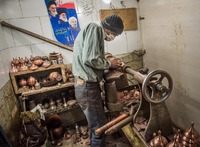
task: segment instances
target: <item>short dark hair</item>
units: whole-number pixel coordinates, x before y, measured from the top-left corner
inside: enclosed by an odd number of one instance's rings
[[[66,10],[64,9],[59,9],[57,10],[58,14],[59,15],[63,13],[66,13]]]
[[[52,4],[57,5],[56,2],[51,0],[51,1],[48,2],[47,7],[48,9]]]

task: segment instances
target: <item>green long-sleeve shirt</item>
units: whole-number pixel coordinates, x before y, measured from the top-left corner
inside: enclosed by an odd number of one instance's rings
[[[75,41],[74,45],[73,54],[72,69],[74,76],[76,76],[85,80],[85,81],[92,82],[96,82],[101,80],[104,72],[104,70],[108,69],[110,65],[110,63],[105,59],[104,54],[105,54],[104,47],[104,40],[105,36],[104,31],[102,26],[95,23],[90,23],[90,24],[86,26],[83,30],[80,31]]]

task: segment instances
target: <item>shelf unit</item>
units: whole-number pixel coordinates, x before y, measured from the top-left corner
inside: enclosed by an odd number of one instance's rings
[[[20,87],[19,82],[21,78],[28,79],[29,76],[33,76],[37,79],[42,77],[46,77],[48,76],[50,72],[55,71],[56,71],[62,75],[62,83],[66,83],[67,82],[67,78],[65,74],[65,68],[64,64],[59,64],[55,65],[51,65],[50,67],[46,68],[40,67],[36,70],[32,71],[31,70],[15,72],[16,73],[10,73],[10,76],[13,87],[15,94],[20,94],[27,93],[29,92],[33,94],[34,94],[33,90],[27,89],[29,88],[24,88]],[[42,89],[50,90],[52,89],[49,86],[48,88],[44,88]],[[38,90],[34,90],[35,92]],[[42,91],[44,90],[40,90]],[[29,91],[33,91],[31,92]]]
[[[42,87],[41,89],[37,90],[30,90],[26,92],[24,92],[20,95],[25,96],[26,96],[26,97],[31,95],[38,94],[46,92],[48,92],[61,89],[66,88],[73,87],[74,85],[75,84],[71,82],[67,82],[67,83],[62,84],[49,87]]]

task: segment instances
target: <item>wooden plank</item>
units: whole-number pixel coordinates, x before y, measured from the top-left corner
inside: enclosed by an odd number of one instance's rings
[[[55,65],[52,65],[47,68],[41,67],[40,67],[36,70],[32,70],[22,71],[11,73],[9,74],[13,76],[28,74],[29,73],[33,73],[37,72],[44,71],[57,68],[65,68],[64,64],[59,64]]]
[[[41,89],[37,90],[30,90],[26,92],[24,92],[23,91],[22,96],[28,96],[41,93],[52,91],[60,89],[69,87],[73,87],[74,85],[74,83],[70,82],[69,82],[59,85],[48,87],[42,87]]]
[[[136,30],[138,29],[137,20],[136,8],[128,8],[124,9],[111,9],[113,10],[108,9],[100,10],[100,20],[103,21],[106,17],[107,16],[112,14],[116,14],[120,16],[122,18],[124,25],[124,31],[131,30]]]

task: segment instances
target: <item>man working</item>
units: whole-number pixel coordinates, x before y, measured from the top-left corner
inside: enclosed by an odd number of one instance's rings
[[[106,147],[106,139],[103,133],[98,136],[94,134],[94,131],[107,123],[106,117],[103,109],[101,95],[101,91],[99,83],[103,79],[104,70],[111,68],[118,68],[121,64],[119,60],[115,59],[111,61],[106,60],[104,56],[105,53],[104,48],[104,40],[109,41],[115,40],[113,39],[122,33],[124,27],[122,19],[118,15],[114,14],[113,15],[107,16],[104,20],[100,25],[93,23],[88,24],[84,29],[80,31],[76,39],[74,44],[72,68],[75,79],[75,95],[78,102],[86,117],[90,131],[90,141],[91,147]]]

